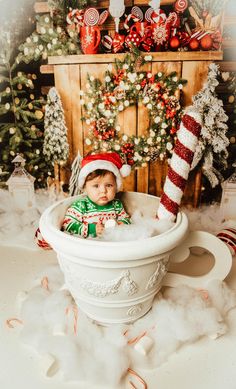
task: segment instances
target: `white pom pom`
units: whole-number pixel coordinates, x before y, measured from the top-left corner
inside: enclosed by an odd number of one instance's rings
[[[129,175],[131,171],[131,166],[127,164],[125,164],[121,167],[120,172],[120,173],[122,177],[126,177],[129,176]]]
[[[114,228],[116,225],[116,221],[113,219],[108,219],[105,223],[104,225],[105,229],[110,228]]]

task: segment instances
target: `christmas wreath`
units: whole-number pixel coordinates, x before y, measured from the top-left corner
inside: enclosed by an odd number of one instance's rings
[[[86,86],[86,91],[81,91],[81,103],[84,109],[84,119],[89,126],[88,136],[85,140],[86,145],[89,146],[90,152],[107,151],[115,151],[119,153],[124,161],[134,167],[145,166],[147,162],[165,158],[171,155],[175,141],[181,118],[182,112],[180,101],[180,91],[186,81],[179,79],[174,72],[168,75],[158,72],[156,75],[139,69],[143,64],[152,60],[151,55],[142,56],[137,51],[126,55],[123,61],[116,60],[113,72],[110,63],[102,81],[89,74]],[[117,118],[118,114],[130,106],[138,103],[139,101],[147,108],[149,116],[149,126],[146,131],[146,135],[138,136],[135,135],[129,136],[121,131],[121,129],[117,124]]]

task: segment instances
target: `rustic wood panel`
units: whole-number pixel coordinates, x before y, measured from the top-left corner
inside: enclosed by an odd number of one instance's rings
[[[86,64],[88,65],[82,64],[84,65],[80,65],[80,88],[84,91],[86,91],[86,85],[88,81],[87,78],[88,74],[90,76],[94,76],[95,78],[102,79],[104,73],[107,68],[107,64],[101,64],[99,67],[95,64]],[[88,136],[89,126],[84,122],[82,123],[83,135],[84,139]],[[84,144],[84,149],[81,154],[85,154],[90,151],[90,147]],[[83,108],[82,110],[82,115],[83,113]],[[78,103],[79,105],[79,101],[78,99]]]
[[[79,149],[81,154],[83,151],[83,145],[84,141],[83,136],[83,131],[81,118],[82,116],[81,107],[79,103],[80,99],[80,92],[81,88],[80,83],[80,68],[76,65],[70,65],[69,68],[70,90],[71,92],[71,109],[72,115],[71,119],[72,129],[72,137],[73,141],[71,145],[71,151],[73,159],[77,154]]]
[[[40,68],[40,72],[43,74],[53,74],[54,72],[54,65],[50,65],[46,64],[47,65],[41,65]]]
[[[206,79],[210,62],[209,61],[205,61],[195,62],[192,61],[188,62],[183,62],[182,75],[183,78],[188,80],[187,86],[186,84],[183,89],[184,93],[184,105],[187,106],[192,104],[192,98],[196,93],[198,91],[202,88],[203,84]]]
[[[161,195],[163,186],[164,184],[167,171],[167,162],[165,161],[158,161],[160,160],[150,163],[149,174],[149,193],[150,193],[159,197]],[[181,76],[181,62],[153,62],[152,65],[152,74],[160,72],[167,74],[167,75],[174,71],[176,71],[178,76]]]
[[[192,52],[151,52],[152,57],[153,61],[160,61],[164,62],[177,61],[201,61],[222,60],[224,54],[220,51],[212,51],[206,52],[202,51],[196,52]],[[122,53],[118,54],[96,54],[80,55],[58,56],[48,56],[48,63],[56,65],[58,64],[87,63],[98,63],[96,64],[105,63],[111,63],[115,62],[115,59],[123,60],[126,53]],[[142,53],[145,55],[147,53]]]
[[[221,66],[220,67],[221,71],[228,72],[236,72],[236,61],[223,61],[221,62],[216,62],[216,63]]]
[[[136,105],[134,105],[124,109],[126,110],[122,113],[123,119],[123,126],[121,129],[121,133],[127,134],[128,136],[132,135],[136,135],[137,119],[137,109]],[[136,171],[132,171],[132,172],[128,177],[124,178],[123,182],[123,186],[125,191],[129,191],[136,190]]]
[[[142,104],[139,101],[138,106],[138,117],[137,130],[137,134],[138,136],[145,135],[149,129],[149,117],[147,108]],[[137,171],[137,191],[140,192],[148,193],[149,177],[149,165],[148,162],[146,167],[140,167]],[[151,63],[147,64],[145,64],[142,68],[142,70],[147,71],[151,71]]]

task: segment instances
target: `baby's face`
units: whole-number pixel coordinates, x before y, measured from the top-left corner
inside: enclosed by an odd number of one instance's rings
[[[92,201],[98,205],[105,205],[111,201],[115,198],[116,192],[117,189],[115,176],[111,173],[109,172],[103,176],[99,176],[94,178],[94,179],[87,181],[84,188],[88,196]]]

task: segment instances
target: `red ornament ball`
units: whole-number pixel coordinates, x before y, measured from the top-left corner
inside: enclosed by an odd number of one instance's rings
[[[176,50],[178,49],[180,45],[180,41],[178,37],[177,36],[173,36],[170,40],[169,45],[171,49]]]
[[[189,48],[194,51],[194,50],[198,50],[200,45],[198,40],[195,38],[194,38],[190,40],[189,44]]]
[[[212,48],[213,42],[213,41],[210,35],[205,35],[200,41],[201,48],[204,50],[210,50]]]

